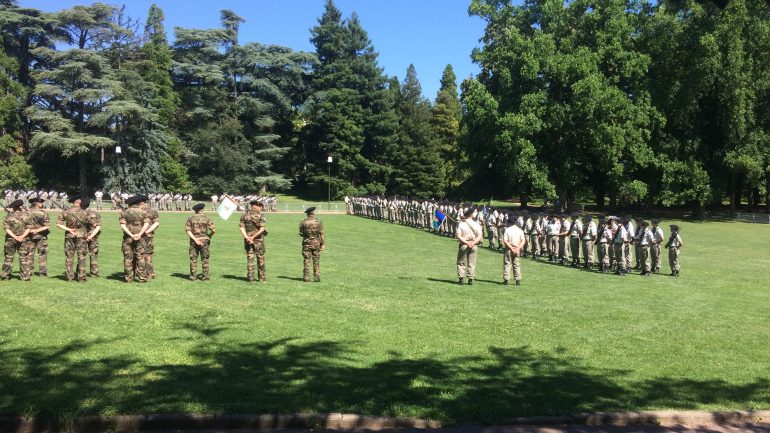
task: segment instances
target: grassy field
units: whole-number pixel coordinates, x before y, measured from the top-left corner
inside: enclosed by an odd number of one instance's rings
[[[214,216],[219,229],[212,246],[212,281],[190,283],[183,215],[162,215],[156,246],[157,279],[145,285],[122,283],[122,258],[119,253],[117,214],[105,213],[101,267],[104,277],[81,284],[62,282],[63,256],[61,231],[52,235],[51,278],[0,283],[0,415],[42,415],[71,417],[88,414],[167,413],[173,412],[246,413],[312,411],[431,417],[450,423],[495,422],[510,416],[565,414],[580,411],[656,409],[770,409],[770,316],[768,312],[770,255],[768,226],[733,223],[685,223],[681,278],[602,275],[524,260],[522,287],[501,286],[502,255],[485,250],[480,252],[475,286],[455,285],[455,241],[412,229],[343,215],[321,216],[327,230],[327,250],[322,256],[322,283],[301,283],[302,265],[297,227],[302,215],[268,215],[267,284],[247,284],[236,216],[225,222]]]

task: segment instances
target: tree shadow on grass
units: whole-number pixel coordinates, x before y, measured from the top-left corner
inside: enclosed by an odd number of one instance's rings
[[[187,355],[178,361],[150,365],[135,355],[120,354],[94,355],[105,352],[105,341],[75,342],[59,348],[18,348],[19,342],[0,344],[0,415],[38,414],[68,414],[210,412],[239,413],[286,413],[299,411],[350,412],[367,414],[429,417],[451,423],[496,422],[515,416],[566,414],[591,411],[617,411],[656,408],[693,409],[706,405],[727,407],[770,406],[770,381],[766,376],[741,385],[721,380],[699,380],[664,377],[638,381],[630,378],[630,371],[585,366],[586,362],[564,350],[544,351],[525,347],[489,347],[485,353],[473,356],[412,357],[393,352],[374,362],[362,363],[363,353],[356,342],[331,341],[290,338],[242,343],[226,339],[232,323],[211,324],[213,317],[203,316],[175,328],[188,339],[170,338],[168,344],[185,344]]]

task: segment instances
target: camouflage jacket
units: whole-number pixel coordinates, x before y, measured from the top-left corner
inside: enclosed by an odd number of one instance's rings
[[[119,221],[121,225],[125,224],[129,231],[134,234],[139,233],[145,223],[150,223],[150,219],[146,211],[137,205],[134,205],[121,212]]]
[[[322,222],[314,217],[308,217],[301,222],[299,228],[299,233],[303,240],[307,240],[320,239],[321,235],[323,235],[323,226]]]
[[[102,218],[100,214],[93,210],[89,209],[85,211],[87,215],[86,226],[87,234],[91,233],[97,226],[101,226],[101,222]],[[95,235],[98,237],[100,233],[101,235],[101,231]]]
[[[29,216],[32,229],[38,229],[46,226],[50,226],[50,219],[47,213],[42,209],[33,208],[28,211]],[[47,230],[34,235],[30,236],[35,239],[41,239],[49,235],[49,230]]]
[[[65,233],[65,238],[83,238],[87,235],[86,231],[87,215],[86,211],[78,208],[74,208],[63,212],[57,219],[57,223],[65,226],[71,229],[75,229],[76,233],[70,233],[69,231]]]
[[[259,212],[248,211],[243,214],[240,220],[239,226],[244,228],[248,235],[252,235],[262,228],[266,226],[266,221],[263,215]]]
[[[17,236],[23,234],[26,229],[31,229],[32,226],[29,215],[26,211],[18,210],[7,215],[3,223],[3,230],[9,230]],[[6,238],[10,238],[10,237],[6,232]]]
[[[187,219],[185,226],[185,230],[190,232],[197,238],[209,239],[215,232],[215,227],[209,216],[202,214],[194,214]]]

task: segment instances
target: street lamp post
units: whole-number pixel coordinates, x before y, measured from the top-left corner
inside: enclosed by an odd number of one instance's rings
[[[328,209],[330,212],[331,206],[330,201],[331,193],[331,185],[330,187],[331,179],[331,163],[333,162],[333,158],[329,155],[327,159],[328,173],[328,178],[327,182],[328,188],[327,200],[328,204]]]
[[[122,195],[121,174],[120,158],[121,156],[122,150],[120,146],[116,146],[115,151],[115,153],[117,157],[117,174],[118,186],[118,190]]]

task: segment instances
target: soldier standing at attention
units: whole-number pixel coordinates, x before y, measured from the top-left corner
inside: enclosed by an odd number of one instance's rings
[[[145,261],[146,271],[148,279],[152,279],[155,278],[155,273],[153,264],[154,246],[154,234],[159,225],[159,212],[151,208],[147,202],[147,196],[141,195],[143,202],[142,206],[147,214],[150,222],[150,225],[147,229],[144,235],[144,241]]]
[[[559,255],[558,260],[561,265],[566,265],[568,260],[568,239],[570,228],[570,226],[567,220],[567,214],[561,214],[559,219],[560,227],[558,236],[559,250]]]
[[[669,262],[671,269],[671,276],[678,277],[680,272],[680,263],[679,259],[680,255],[680,250],[684,245],[683,241],[680,234],[680,229],[678,225],[673,224],[669,226],[671,231],[670,239],[666,245],[668,252]]]
[[[650,247],[653,242],[653,235],[651,230],[649,229],[647,221],[641,220],[639,222],[639,227],[642,227],[637,231],[641,233],[637,241],[639,246],[639,256],[637,257],[641,271],[640,276],[648,276],[651,274],[650,261]]]
[[[583,244],[582,245],[585,270],[590,270],[593,268],[594,250],[594,244],[597,239],[597,229],[596,224],[592,221],[592,217],[588,215],[583,217],[583,229],[581,235]]]
[[[199,255],[203,273],[200,279],[204,281],[209,280],[209,275],[210,241],[216,230],[214,224],[208,216],[202,213],[205,205],[200,202],[192,207],[195,214],[189,217],[185,225],[185,229],[187,234],[190,239],[189,251],[190,265],[190,280],[194,282],[197,278],[197,264]]]
[[[60,215],[57,220],[57,226],[65,231],[65,271],[66,277],[69,282],[74,281],[76,270],[78,282],[86,282],[86,260],[87,256],[86,229],[86,222],[87,216],[80,207],[80,196],[74,195],[68,199],[72,206]],[[75,256],[77,256],[77,265],[74,264]]]
[[[505,247],[504,255],[503,284],[508,286],[512,267],[514,276],[515,284],[520,286],[521,282],[520,257],[526,242],[524,233],[512,217],[508,222],[508,227],[504,233],[503,239],[503,243]]]
[[[660,220],[655,217],[652,221],[653,226],[651,230],[653,236],[653,240],[652,244],[650,248],[651,256],[651,271],[654,273],[659,273],[661,266],[661,245],[665,239],[663,229],[659,227]]]
[[[127,199],[126,204],[130,207],[121,212],[119,221],[123,234],[122,250],[124,257],[124,262],[125,282],[130,283],[135,279],[143,283],[148,280],[146,265],[145,243],[143,237],[150,224],[150,219],[143,207],[144,199],[140,194]]]
[[[600,272],[607,272],[610,268],[610,243],[612,239],[612,232],[610,228],[606,223],[605,219],[602,215],[599,219],[599,226],[597,232],[597,244],[598,260],[600,264]]]
[[[87,216],[86,221],[86,239],[88,254],[90,261],[90,276],[95,277],[99,277],[100,273],[98,261],[99,249],[99,236],[101,232],[101,214],[95,210],[89,208],[90,202],[88,198],[83,198],[80,206]]]
[[[44,202],[43,198],[38,198],[30,200],[31,208],[28,213],[30,218],[31,228],[29,238],[32,244],[31,259],[32,268],[30,270],[31,274],[34,270],[34,258],[37,254],[38,262],[38,272],[40,276],[47,276],[47,271],[48,235],[50,232],[50,219],[43,206]]]
[[[262,212],[263,208],[263,204],[255,199],[249,202],[250,208],[241,218],[239,223],[240,231],[244,239],[244,248],[247,260],[247,281],[251,282],[255,281],[255,258],[257,263],[258,277],[260,282],[266,282],[265,265],[265,254],[264,237],[266,233],[266,222]]]
[[[299,229],[299,233],[302,238],[302,253],[304,261],[304,266],[303,281],[310,282],[310,262],[312,257],[314,280],[316,282],[320,282],[320,271],[319,267],[320,261],[320,252],[324,250],[324,233],[323,224],[315,216],[315,207],[311,207],[305,210],[307,217],[300,224]]]
[[[8,214],[4,220],[3,227],[5,234],[4,259],[1,276],[2,280],[9,280],[12,272],[13,260],[15,255],[19,254],[20,270],[20,277],[22,281],[29,281],[31,277],[33,253],[33,245],[28,236],[32,227],[29,216],[22,208],[23,204],[23,200],[16,199],[8,206],[14,211]]]
[[[625,253],[625,249],[627,234],[625,227],[619,223],[618,217],[610,217],[611,224],[614,231],[613,245],[614,261],[617,267],[616,272],[618,276],[624,276],[629,270],[626,266]]]
[[[103,199],[103,193],[101,190],[97,190],[94,194],[95,195],[96,207],[97,211],[102,209]]]
[[[583,229],[583,226],[579,218],[579,214],[575,212],[571,214],[571,221],[569,229],[569,240],[572,259],[571,263],[571,267],[579,268],[580,260],[580,255],[581,233]]]
[[[555,214],[551,214],[548,218],[548,222],[546,228],[547,249],[549,257],[549,262],[556,262],[559,252],[559,234],[561,230],[561,224]]]
[[[497,224],[497,212],[494,208],[490,208],[486,220],[486,224],[489,244],[488,248],[491,249],[495,248],[495,244],[498,244],[498,232],[496,228]]]
[[[477,246],[482,240],[482,229],[473,219],[474,209],[468,208],[463,214],[464,220],[458,224],[456,232],[456,237],[459,242],[459,247],[457,257],[457,263],[458,281],[462,285],[467,274],[468,279],[468,285],[472,285],[475,274]]]

